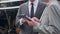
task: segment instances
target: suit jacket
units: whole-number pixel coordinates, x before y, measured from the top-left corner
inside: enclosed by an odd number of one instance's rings
[[[34,25],[34,31],[39,32],[41,34],[60,34],[60,7],[59,9],[60,6],[55,5],[51,5],[47,7],[46,7],[41,17],[40,22],[41,23],[36,22]]]
[[[31,27],[26,23],[25,23],[22,25],[19,24],[19,19],[21,18],[17,17],[21,14],[24,14],[30,16],[29,14],[28,3],[27,1],[26,3],[25,3],[21,5],[20,5],[16,18],[16,26],[20,28],[21,29],[20,34],[35,34],[37,33],[33,32],[33,27]],[[39,1],[38,6],[36,12],[34,16],[35,17],[40,18],[44,9],[46,5],[47,4],[41,3]]]

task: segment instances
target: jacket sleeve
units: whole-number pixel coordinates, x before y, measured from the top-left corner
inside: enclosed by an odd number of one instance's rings
[[[57,30],[58,31],[55,27],[56,26],[49,25],[50,21],[49,23],[49,12],[52,11],[51,8],[51,6],[47,7],[46,7],[41,17],[40,22],[35,22],[33,29],[35,32],[39,32],[41,34],[57,34]]]
[[[23,28],[23,24],[21,25],[20,26],[20,21],[18,21],[22,18],[18,17],[21,15],[19,14],[22,14],[21,8],[22,8],[21,4],[20,6],[17,13],[16,20],[16,24],[15,22],[16,27],[18,27],[22,29]]]

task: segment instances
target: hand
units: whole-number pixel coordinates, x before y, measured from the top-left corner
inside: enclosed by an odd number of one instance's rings
[[[38,18],[34,17],[29,19],[32,21],[26,20],[29,26],[33,26],[35,22],[38,22],[40,20]]]
[[[34,21],[30,20],[32,21],[26,20],[29,26],[33,26],[34,25]]]
[[[26,21],[26,19],[25,18],[21,18],[20,21],[20,22],[25,23]]]
[[[28,18],[32,21],[26,20],[26,22],[27,22],[29,26],[33,26],[35,21],[31,18]]]
[[[36,21],[34,22],[39,22],[39,19],[35,17],[32,18],[32,20]]]

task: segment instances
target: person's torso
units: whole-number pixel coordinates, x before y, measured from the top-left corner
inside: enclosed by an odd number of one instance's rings
[[[40,3],[39,2],[36,10],[36,11],[34,15],[35,18],[36,16],[39,20],[43,12],[45,7],[46,7],[46,4]],[[30,27],[26,22],[23,26],[23,30],[21,30],[21,33],[24,34],[35,34],[37,33],[33,32],[33,27]],[[22,6],[21,10],[21,14],[24,14],[29,16],[30,18],[28,6],[28,1],[26,4],[25,2]]]

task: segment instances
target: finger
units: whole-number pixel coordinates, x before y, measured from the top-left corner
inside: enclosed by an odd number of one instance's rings
[[[39,21],[39,19],[35,17],[33,18],[35,21]]]

